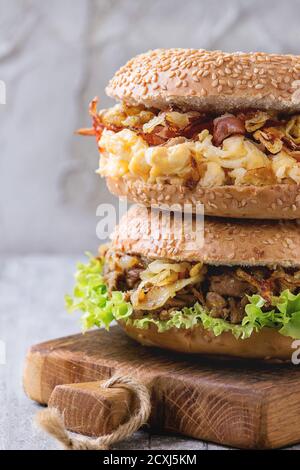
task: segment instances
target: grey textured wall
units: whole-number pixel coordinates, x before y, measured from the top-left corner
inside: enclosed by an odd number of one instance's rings
[[[104,86],[117,68],[133,55],[152,48],[163,47],[186,47],[215,49],[299,53],[299,26],[300,2],[295,0],[63,0],[0,0],[0,79],[7,83],[7,104],[0,107],[0,252],[5,253],[54,252],[73,252],[96,249],[97,241],[95,233],[96,222],[95,209],[100,202],[114,201],[107,191],[103,182],[94,173],[98,157],[93,139],[75,137],[72,132],[78,127],[88,125],[87,106],[89,99],[98,93],[104,106],[110,102],[104,95]]]

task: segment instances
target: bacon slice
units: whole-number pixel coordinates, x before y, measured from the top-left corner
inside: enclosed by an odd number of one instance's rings
[[[190,139],[196,138],[199,133],[204,129],[208,129],[212,133],[213,126],[213,122],[212,118],[205,115],[200,115],[200,117],[191,118],[189,124],[183,129],[166,122],[166,124],[157,126],[150,132],[143,132],[142,127],[118,126],[102,121],[102,118],[97,111],[98,97],[95,97],[91,102],[89,106],[89,113],[92,118],[92,122],[93,126],[90,128],[81,128],[77,130],[76,134],[87,136],[95,136],[98,142],[104,129],[110,130],[114,132],[118,132],[126,128],[135,132],[140,136],[151,146],[163,145],[171,139],[179,137]]]
[[[95,133],[95,129],[93,128],[81,128],[77,130],[76,131],[75,133],[79,135],[88,136],[93,136],[97,135]]]
[[[102,134],[104,127],[105,127],[101,120],[101,118],[98,113],[97,108],[98,101],[98,97],[96,97],[90,102],[89,107],[89,113],[92,118],[92,123],[93,127],[89,128],[81,128],[76,131],[76,133],[80,135],[91,136],[96,136],[97,141],[98,141]],[[118,131],[117,130],[114,125],[110,127],[114,127],[114,128],[110,130]]]
[[[213,125],[213,120],[204,115],[199,118],[191,119],[189,124],[185,128],[181,129],[175,126],[169,124],[156,126],[152,131],[148,133],[144,133],[138,129],[133,129],[136,133],[140,135],[149,145],[160,145],[165,143],[174,138],[181,137],[188,139],[195,139],[202,130],[207,129],[212,131]]]
[[[212,118],[203,116],[202,118],[190,123],[183,131],[180,135],[183,135],[185,138],[190,139],[196,139],[199,133],[206,129],[211,133],[213,132],[213,120]]]
[[[260,114],[266,119],[266,113],[255,111],[241,112],[236,116],[228,114],[213,119],[211,115],[196,113],[196,116],[189,116],[189,123],[185,128],[180,128],[166,120],[163,124],[155,126],[151,132],[144,132],[142,125],[134,127],[130,126],[116,125],[103,120],[103,116],[97,112],[98,97],[96,97],[89,103],[89,113],[92,119],[92,127],[88,128],[81,128],[76,131],[77,134],[87,136],[95,136],[98,143],[104,129],[106,129],[117,133],[127,128],[131,130],[140,136],[151,146],[165,145],[172,139],[180,138],[196,140],[200,132],[206,129],[213,135],[213,141],[214,145],[220,146],[225,139],[232,135],[242,135],[249,134],[246,129],[245,121],[256,116],[257,120]],[[284,135],[280,127],[287,122],[270,115],[268,120],[254,133],[250,132],[251,136],[262,143],[271,153],[276,154],[283,148],[290,156],[294,157],[296,161],[300,162],[300,144],[296,144],[292,139]]]
[[[220,146],[225,139],[229,136],[239,134],[243,135],[246,133],[245,126],[243,121],[234,116],[229,115],[225,115],[214,119],[213,124],[214,125],[213,132],[213,141],[216,146]]]
[[[283,148],[288,154],[294,158],[299,162],[300,162],[300,144],[297,144],[287,137],[283,137],[282,139],[283,143]]]

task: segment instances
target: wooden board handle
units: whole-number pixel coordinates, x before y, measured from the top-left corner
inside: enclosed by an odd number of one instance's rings
[[[49,399],[48,406],[57,408],[64,417],[65,426],[69,430],[78,433],[82,433],[86,435],[95,437],[110,433],[128,420],[135,407],[135,396],[130,390],[124,387],[102,388],[101,385],[107,381],[98,381],[96,382],[76,383],[72,384],[56,386]]]

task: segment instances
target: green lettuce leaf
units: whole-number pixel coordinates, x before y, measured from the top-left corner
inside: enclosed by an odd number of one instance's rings
[[[202,325],[204,329],[210,330],[217,336],[226,331],[233,333],[236,338],[246,338],[250,336],[253,330],[247,325],[234,325],[222,319],[211,317],[199,303],[196,303],[192,308],[185,308],[180,311],[173,312],[172,317],[168,320],[159,320],[150,316],[147,316],[142,319],[134,320],[129,319],[126,321],[130,323],[134,326],[141,329],[147,329],[151,323],[156,325],[159,332],[164,332],[174,327],[177,328],[189,329],[198,325]]]
[[[241,324],[236,325],[219,318],[213,318],[198,302],[192,307],[173,312],[171,318],[167,320],[159,320],[150,314],[140,319],[131,319],[133,310],[132,305],[124,300],[124,293],[117,291],[113,292],[110,296],[102,276],[103,261],[90,255],[88,264],[78,263],[75,278],[75,285],[72,296],[67,295],[65,299],[67,310],[71,312],[80,309],[83,313],[81,319],[84,332],[95,326],[108,328],[114,320],[122,320],[140,329],[148,329],[151,323],[157,326],[159,332],[163,332],[175,327],[187,329],[200,325],[204,328],[213,332],[216,337],[224,332],[230,332],[237,338],[245,339],[250,337],[252,333],[266,327],[277,329],[279,333],[300,340],[300,294],[294,295],[288,290],[283,291],[280,296],[272,298],[272,306],[270,310],[262,311],[266,301],[259,295],[248,296],[249,303],[245,307],[245,316]]]
[[[296,339],[300,339],[300,294],[296,295],[292,294],[289,290],[285,290],[279,297],[273,299],[274,303],[283,316],[283,326],[279,331],[282,335],[291,337]]]
[[[124,300],[124,294],[121,292],[113,292],[110,297],[102,276],[103,261],[90,255],[88,264],[78,263],[75,278],[76,283],[73,292],[73,296],[65,295],[65,301],[66,307],[69,312],[80,310],[84,313],[81,318],[83,330],[85,331],[95,326],[100,327],[104,326],[107,330],[113,320],[125,319],[131,315],[133,310],[131,304]]]

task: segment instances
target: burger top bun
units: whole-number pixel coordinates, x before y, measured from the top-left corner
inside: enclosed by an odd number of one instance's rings
[[[137,56],[129,61],[117,72],[110,82],[106,90],[109,96],[118,100],[122,100],[131,105],[143,105],[162,109],[169,105],[175,105],[183,109],[193,109],[201,111],[221,112],[239,109],[252,108],[292,113],[300,111],[300,56],[288,55],[277,55],[258,52],[254,53],[227,53],[219,51],[212,51],[189,49],[157,49]]]
[[[136,205],[134,205],[123,217],[112,235],[112,244],[115,249],[131,254],[137,254],[152,258],[165,258],[173,260],[199,261],[212,265],[271,266],[300,267],[300,225],[295,221],[270,221],[264,222],[257,220],[245,219],[235,220],[216,218],[207,218],[203,221],[201,217],[193,218],[189,215],[183,223],[181,213],[176,215]]]

